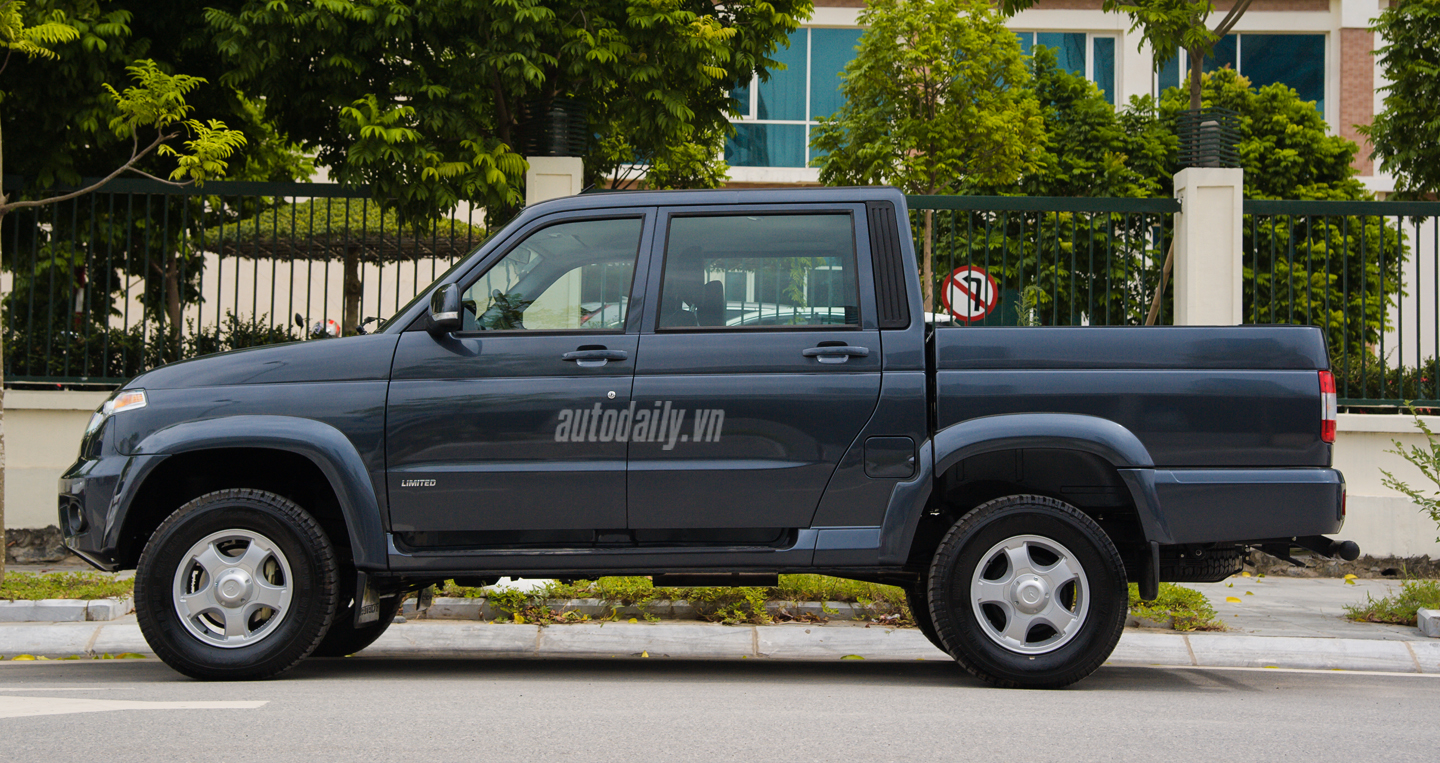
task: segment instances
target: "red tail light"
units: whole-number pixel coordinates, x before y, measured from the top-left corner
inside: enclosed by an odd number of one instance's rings
[[[1319,371],[1319,382],[1322,401],[1322,411],[1321,432],[1322,440],[1327,443],[1334,443],[1336,439],[1338,408],[1335,380],[1331,371]]]

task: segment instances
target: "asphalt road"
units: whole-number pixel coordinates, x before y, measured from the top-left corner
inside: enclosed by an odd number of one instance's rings
[[[201,761],[219,763],[355,760],[380,761],[773,761],[1017,761],[1430,760],[1440,746],[1440,727],[1433,716],[1440,676],[1249,670],[1106,667],[1071,689],[1047,692],[990,690],[944,663],[616,660],[415,660],[361,659],[310,661],[278,681],[223,684],[191,682],[153,659],[6,664],[0,667],[0,759],[7,761]]]

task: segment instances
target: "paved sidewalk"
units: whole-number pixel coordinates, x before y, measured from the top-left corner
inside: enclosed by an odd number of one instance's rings
[[[1221,583],[1192,585],[1206,594],[1231,630],[1223,633],[1180,633],[1150,629],[1128,628],[1110,661],[1115,664],[1217,667],[1265,667],[1440,674],[1440,639],[1426,639],[1413,627],[1353,623],[1343,619],[1343,605],[1364,602],[1366,594],[1378,598],[1400,587],[1397,581],[1361,580],[1352,585],[1337,579],[1235,578]],[[915,630],[842,622],[756,626],[724,626],[691,621],[587,623],[544,627],[464,621],[414,620],[392,626],[376,644],[355,657],[362,659],[411,658],[555,658],[576,657],[825,660],[848,658],[899,661],[950,659]],[[132,615],[105,623],[0,623],[0,657],[28,654],[51,657],[116,655],[125,653],[152,654]]]

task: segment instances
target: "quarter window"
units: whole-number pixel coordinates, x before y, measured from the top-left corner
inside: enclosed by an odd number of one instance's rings
[[[860,325],[853,223],[849,214],[814,214],[810,215],[721,215],[672,218],[669,226],[658,325],[659,329],[796,329]]]
[[[464,331],[517,330],[623,331],[642,227],[641,218],[627,219],[577,221],[547,226],[531,234],[464,291],[462,298],[462,318]]]

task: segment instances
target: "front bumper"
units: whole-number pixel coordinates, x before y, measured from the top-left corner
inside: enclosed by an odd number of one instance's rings
[[[160,455],[132,456],[109,455],[101,457],[80,459],[63,474],[58,483],[58,522],[67,548],[97,568],[107,571],[119,569],[133,559],[132,549],[127,548],[122,533],[125,516],[143,476],[166,456]]]

